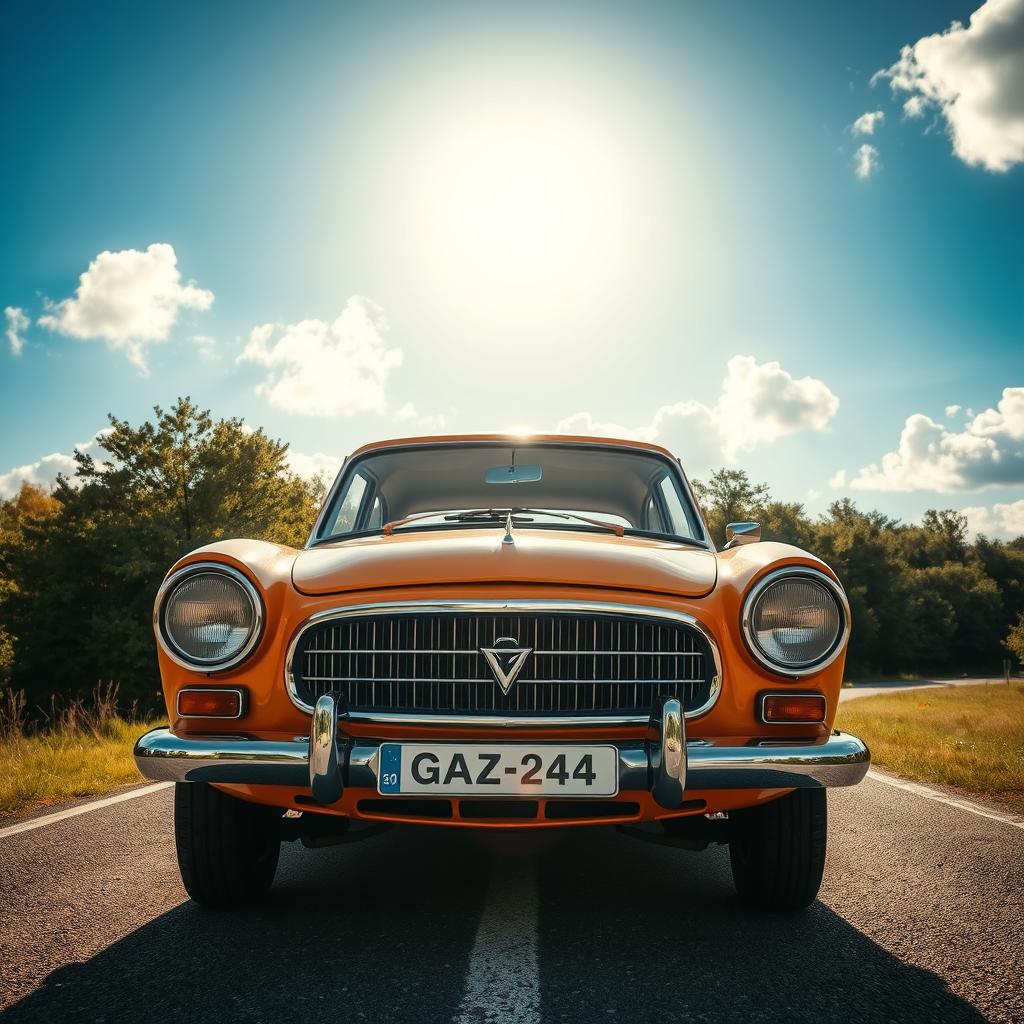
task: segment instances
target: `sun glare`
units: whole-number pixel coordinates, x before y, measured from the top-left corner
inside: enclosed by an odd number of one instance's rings
[[[395,102],[402,115],[374,158],[374,246],[391,254],[390,272],[427,297],[442,315],[454,313],[465,326],[492,335],[525,331],[542,341],[533,326],[540,321],[552,330],[585,336],[614,303],[614,297],[656,285],[666,238],[666,215],[674,201],[673,164],[656,111],[633,92],[628,81],[614,82],[603,69],[569,69],[548,63],[525,69],[519,62],[458,68],[418,77]]]

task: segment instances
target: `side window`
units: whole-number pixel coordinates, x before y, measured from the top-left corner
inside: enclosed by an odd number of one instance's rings
[[[349,533],[354,530],[358,514],[367,486],[367,479],[361,474],[356,474],[347,489],[339,508],[332,533],[337,534]]]
[[[674,480],[669,474],[661,479],[659,486],[664,508],[670,521],[667,532],[671,532],[679,536],[687,537],[691,536],[691,532],[683,503]]]
[[[644,503],[642,516],[643,516],[642,528],[650,532],[665,533],[665,527],[654,494],[650,493]]]
[[[382,507],[380,497],[376,496],[366,522],[363,528],[366,530],[378,530],[382,525]]]

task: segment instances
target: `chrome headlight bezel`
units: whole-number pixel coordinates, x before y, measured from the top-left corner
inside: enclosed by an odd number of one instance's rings
[[[791,679],[800,679],[819,672],[831,665],[845,650],[850,635],[851,621],[849,605],[845,593],[840,585],[824,573],[811,567],[787,566],[765,574],[750,590],[743,603],[741,614],[741,628],[745,644],[752,657],[774,674]],[[753,613],[759,602],[773,586],[781,581],[795,578],[810,579],[825,589],[836,602],[840,620],[840,627],[835,639],[824,655],[813,661],[798,665],[785,665],[771,659],[759,646],[752,625]]]
[[[184,668],[209,674],[225,672],[241,664],[253,651],[262,637],[265,618],[263,603],[258,591],[245,574],[231,566],[220,562],[196,562],[185,566],[169,576],[160,587],[154,606],[154,630],[159,643],[165,654],[176,664]],[[220,575],[229,579],[239,587],[251,607],[253,618],[249,635],[242,647],[228,658],[214,659],[199,659],[191,657],[177,646],[165,627],[165,613],[170,597],[183,582],[198,575]]]

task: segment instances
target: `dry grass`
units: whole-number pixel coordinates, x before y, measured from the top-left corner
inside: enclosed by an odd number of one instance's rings
[[[59,708],[53,704],[40,722],[34,724],[27,719],[25,701],[21,694],[8,691],[0,695],[0,818],[13,817],[41,807],[85,796],[99,795],[125,785],[142,781],[132,756],[133,742],[148,724],[138,719],[133,709],[124,716],[118,714],[116,687],[97,688],[90,701],[74,701]]]
[[[975,685],[944,689],[927,689],[862,698],[840,705],[836,726],[863,738],[871,750],[873,763],[908,779],[942,784],[999,801],[1024,814],[1024,684]]]

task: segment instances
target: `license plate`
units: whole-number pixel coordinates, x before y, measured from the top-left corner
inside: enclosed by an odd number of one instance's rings
[[[442,744],[386,743],[380,747],[378,793],[385,795],[517,796],[522,797],[611,797],[618,793],[618,755],[614,746],[489,744]]]

